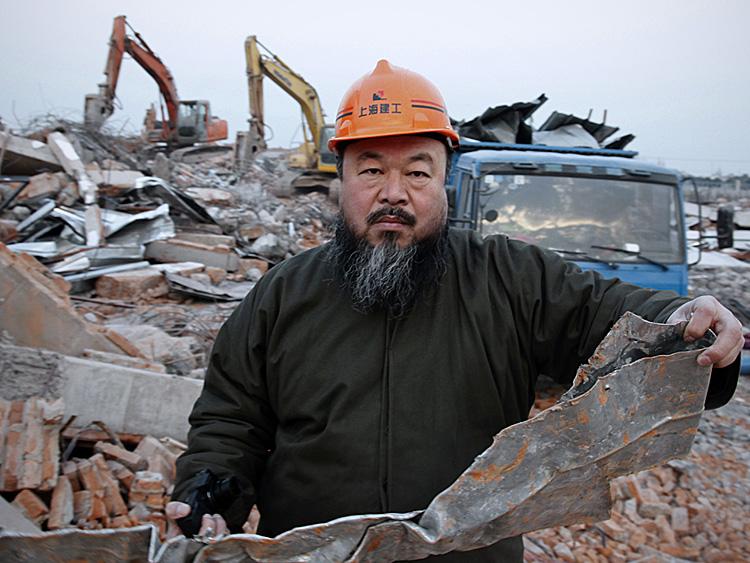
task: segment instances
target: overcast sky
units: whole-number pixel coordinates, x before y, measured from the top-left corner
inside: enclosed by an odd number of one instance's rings
[[[332,120],[342,94],[355,79],[372,69],[379,58],[424,74],[440,87],[453,118],[468,119],[495,105],[532,100],[544,91],[550,99],[534,116],[537,126],[554,110],[585,116],[591,108],[596,118],[608,109],[608,123],[637,136],[632,146],[643,158],[696,174],[750,172],[750,0],[634,0],[615,2],[572,0],[429,2],[382,0],[369,2],[257,0],[237,1],[194,1],[8,0],[3,3],[0,34],[0,118],[15,128],[39,114],[50,113],[81,120],[85,93],[95,93],[103,75],[113,17],[122,13],[170,68],[182,99],[209,98],[214,114],[228,120],[231,140],[236,130],[246,128],[248,109],[243,42],[252,33],[317,88],[328,117]],[[133,60],[123,62],[117,94],[121,106],[109,120],[110,127],[139,131],[146,107],[158,98],[157,86]],[[266,120],[275,133],[270,145],[287,147],[300,141],[300,106],[266,79]]]

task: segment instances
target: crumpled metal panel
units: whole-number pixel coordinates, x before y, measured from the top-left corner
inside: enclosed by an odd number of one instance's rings
[[[418,559],[455,550],[465,551],[489,545],[504,538],[547,527],[607,519],[610,509],[609,480],[688,454],[703,409],[711,368],[698,366],[696,358],[712,337],[691,344],[681,340],[685,324],[665,325],[649,323],[629,313],[619,320],[592,356],[588,364],[579,369],[573,386],[557,404],[530,420],[504,429],[495,437],[491,446],[447,489],[438,495],[424,511],[402,514],[389,514],[348,517],[317,525],[296,528],[274,538],[251,535],[233,535],[201,547],[197,541],[178,537],[166,543],[153,560],[164,562],[205,561],[310,562],[326,561],[381,562]],[[0,536],[0,557],[7,547]]]

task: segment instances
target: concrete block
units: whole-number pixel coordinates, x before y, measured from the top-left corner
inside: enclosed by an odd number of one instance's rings
[[[179,262],[175,263],[156,264],[151,266],[165,274],[171,273],[184,276],[203,271],[205,267],[202,263],[196,262]]]
[[[177,376],[156,374],[152,372],[116,366],[70,357],[63,357],[60,364],[66,417],[75,414],[77,425],[84,426],[90,424],[95,420],[101,420],[114,431],[146,435],[167,436],[183,441],[187,438],[189,413],[202,388],[202,381]]]
[[[65,287],[69,285],[58,276],[52,274],[32,257],[22,254],[16,255],[0,242],[0,332],[7,331],[17,345],[56,351],[67,354],[79,355],[86,349],[139,356],[139,352],[123,339],[114,340],[107,331],[90,324],[78,315],[71,305]]]
[[[239,269],[242,273],[246,273],[252,269],[258,269],[263,275],[269,270],[269,265],[267,261],[259,259],[254,259],[244,258],[240,260],[240,264]]]
[[[209,233],[189,232],[178,232],[175,236],[176,239],[192,242],[209,246],[215,246],[220,245],[233,248],[237,245],[234,237],[226,235],[221,235]]]
[[[142,172],[131,170],[89,170],[88,173],[92,181],[100,187],[105,188],[129,189],[133,187],[137,179],[143,177]]]
[[[111,299],[142,300],[166,295],[169,291],[165,277],[159,270],[150,268],[118,272],[101,276],[97,280],[95,286],[96,292],[99,297]]]
[[[147,244],[145,256],[150,259],[165,263],[190,261],[202,263],[206,266],[218,267],[230,272],[236,271],[239,265],[240,257],[231,248],[222,245],[210,246],[178,239],[171,239],[160,241],[155,241]]]
[[[53,197],[66,185],[68,181],[64,173],[41,173],[30,178],[29,183],[26,187],[19,195],[17,200],[20,202],[43,197]]]
[[[46,143],[18,136],[5,132],[0,132],[0,142],[5,146],[5,155],[2,172],[11,175],[32,175],[44,171],[58,171],[62,169],[61,165]]]

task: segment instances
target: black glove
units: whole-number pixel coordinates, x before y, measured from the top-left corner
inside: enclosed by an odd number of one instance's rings
[[[191,537],[199,533],[201,527],[202,515],[207,514],[220,514],[229,507],[240,493],[240,488],[235,476],[219,480],[209,469],[203,469],[197,474],[191,491],[185,500],[180,501],[189,505],[191,509],[190,514],[175,521],[187,537]]]

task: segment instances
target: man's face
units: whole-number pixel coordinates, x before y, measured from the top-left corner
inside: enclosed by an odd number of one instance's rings
[[[402,248],[436,234],[444,228],[447,211],[447,202],[444,186],[447,153],[444,145],[438,140],[416,136],[396,136],[377,139],[368,139],[354,142],[346,147],[343,165],[341,204],[344,219],[357,237],[364,237],[371,245],[376,246],[386,239],[393,237],[397,243]]]

